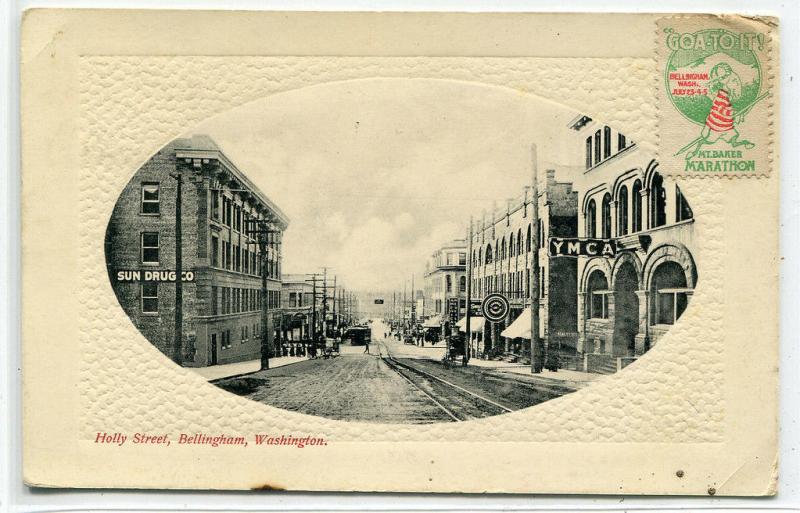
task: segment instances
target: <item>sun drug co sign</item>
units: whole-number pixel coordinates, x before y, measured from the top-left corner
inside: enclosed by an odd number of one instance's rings
[[[176,271],[172,270],[120,270],[115,273],[116,281],[121,283],[128,282],[176,282]],[[195,278],[195,273],[190,270],[181,272],[181,282],[194,282]]]

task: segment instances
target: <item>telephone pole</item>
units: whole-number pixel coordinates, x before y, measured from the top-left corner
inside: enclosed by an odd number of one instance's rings
[[[464,355],[461,363],[466,366],[470,357],[472,332],[471,334],[471,305],[472,283],[472,274],[473,270],[472,266],[473,244],[473,216],[470,217],[468,236],[469,243],[468,248],[466,274],[466,308],[465,327],[466,335],[465,340]]]
[[[271,356],[271,350],[269,338],[269,298],[267,285],[269,250],[273,250],[280,245],[280,240],[274,236],[281,233],[275,226],[273,220],[269,218],[249,219],[247,227],[250,237],[254,237],[259,250],[261,281],[260,299],[261,303],[261,370],[269,369],[269,360]]]
[[[316,345],[317,339],[317,284],[320,280],[319,273],[313,273],[306,275],[310,277],[304,281],[312,283],[312,311],[311,336],[312,344]]]
[[[545,351],[543,342],[540,337],[539,332],[539,254],[540,241],[538,205],[538,158],[536,145],[532,144],[532,165],[533,169],[532,190],[532,213],[531,217],[532,237],[532,255],[530,276],[531,300],[531,373],[541,373],[544,366]]]

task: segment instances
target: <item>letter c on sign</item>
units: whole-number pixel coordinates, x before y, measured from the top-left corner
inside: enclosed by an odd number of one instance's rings
[[[596,245],[598,245],[594,242],[591,242],[587,244],[586,249],[588,254],[592,255],[596,255],[597,253]]]

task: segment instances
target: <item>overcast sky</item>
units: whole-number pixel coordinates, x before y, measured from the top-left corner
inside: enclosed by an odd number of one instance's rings
[[[531,143],[537,144],[541,169],[579,164],[582,148],[575,147],[566,125],[578,112],[512,90],[450,81],[387,79],[354,81],[322,85],[271,96],[212,118],[189,132],[210,134],[232,161],[287,214],[291,221],[283,240],[284,273],[318,272],[321,266],[329,266],[353,290],[386,290],[399,287],[414,273],[420,284],[426,258],[444,242],[465,236],[470,215],[519,195],[531,179]],[[567,172],[557,175],[558,180],[571,180]]]

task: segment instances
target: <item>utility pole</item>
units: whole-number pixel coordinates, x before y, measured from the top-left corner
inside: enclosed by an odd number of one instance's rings
[[[328,337],[327,322],[327,300],[328,296],[327,273],[328,267],[322,267],[323,271],[323,285],[322,308],[322,324],[323,338]]]
[[[533,174],[532,187],[532,211],[531,222],[532,228],[531,269],[530,273],[531,301],[531,373],[541,373],[543,369],[545,356],[544,344],[539,335],[539,254],[540,241],[538,205],[538,158],[536,144],[531,146]]]
[[[333,288],[333,309],[334,331],[334,335],[338,328],[338,323],[339,325],[337,314],[337,290],[336,285],[337,281],[337,277],[338,276],[334,275]]]
[[[173,353],[172,358],[175,363],[182,366],[183,355],[182,340],[183,322],[182,299],[182,187],[182,173],[178,171],[170,174],[176,181],[175,227],[175,303],[174,336]]]
[[[317,338],[317,306],[316,308],[317,300],[317,285],[318,281],[320,281],[318,273],[307,274],[311,278],[304,281],[312,283],[312,308],[311,337],[312,343],[316,348]]]
[[[471,334],[471,295],[472,279],[473,231],[473,216],[470,217],[468,236],[469,243],[468,246],[466,275],[466,308],[465,327],[466,335],[465,340],[464,355],[461,363],[466,366],[470,357],[472,332]]]
[[[268,273],[268,250],[274,250],[281,242],[275,239],[274,234],[280,234],[280,230],[275,229],[272,219],[266,217],[259,219],[249,219],[247,228],[251,237],[255,238],[258,246],[260,262],[261,284],[260,296],[261,302],[261,370],[269,369],[269,360],[272,353],[269,340],[269,299],[267,283]]]

